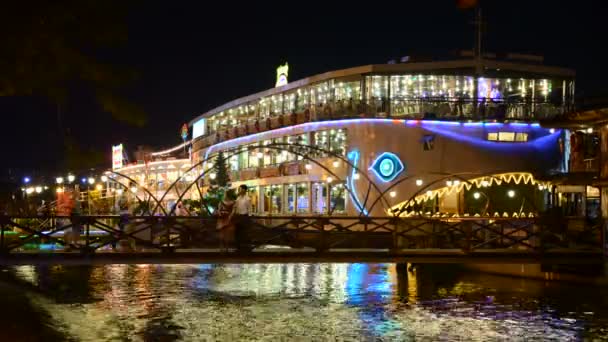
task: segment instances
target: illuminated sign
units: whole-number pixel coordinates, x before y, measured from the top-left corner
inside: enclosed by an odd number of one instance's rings
[[[112,146],[112,167],[115,171],[115,169],[119,169],[123,167],[123,144],[118,144],[120,145]]]
[[[194,139],[200,136],[202,136],[206,134],[206,119],[202,119],[193,124],[193,129],[192,138]]]
[[[285,85],[288,83],[288,70],[289,68],[287,63],[285,63],[285,64],[278,67],[277,70],[277,78],[276,85],[274,86],[279,87]]]
[[[373,162],[370,168],[382,181],[387,182],[392,181],[395,177],[404,171],[405,167],[399,158],[395,154],[388,152],[384,152]]]
[[[188,135],[188,125],[184,123],[181,128],[180,131],[180,135],[184,141],[187,139]]]

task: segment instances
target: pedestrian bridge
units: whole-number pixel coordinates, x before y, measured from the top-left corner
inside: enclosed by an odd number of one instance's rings
[[[603,262],[605,247],[605,232],[602,222],[591,222],[581,218],[570,218],[558,221],[544,217],[526,218],[469,217],[448,218],[432,217],[300,216],[252,216],[245,235],[248,249],[237,250],[230,245],[220,250],[220,239],[214,217],[131,216],[119,227],[120,217],[112,215],[100,216],[34,216],[28,217],[0,216],[0,264],[65,263],[131,263],[288,262],[403,262],[426,263],[525,263],[586,264]]]

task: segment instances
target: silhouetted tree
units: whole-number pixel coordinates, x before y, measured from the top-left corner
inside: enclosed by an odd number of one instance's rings
[[[223,188],[229,185],[230,179],[228,173],[228,169],[226,163],[226,159],[224,156],[223,152],[220,151],[217,157],[217,161],[215,165],[214,170],[216,174],[216,182],[218,186]]]
[[[115,119],[138,125],[144,125],[145,117],[141,109],[117,95],[119,88],[134,78],[134,73],[102,61],[99,56],[118,44],[126,41],[126,18],[128,11],[126,1],[111,0],[99,1],[89,0],[73,1],[59,0],[55,1],[34,0],[4,2],[0,17],[0,38],[2,45],[0,52],[0,96],[42,96],[59,105],[65,102],[71,89],[89,89],[93,91],[97,102],[103,110],[112,114]]]

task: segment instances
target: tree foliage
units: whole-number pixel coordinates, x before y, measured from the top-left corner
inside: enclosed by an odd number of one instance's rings
[[[226,187],[230,184],[230,180],[226,163],[226,159],[222,151],[220,151],[217,156],[217,160],[214,167],[214,170],[216,174],[216,182],[218,186],[222,187]]]
[[[128,1],[106,0],[102,1],[88,0],[71,1],[65,0],[48,1],[42,0],[14,1],[4,3],[0,16],[0,37],[3,45],[0,51],[0,96],[21,96],[26,95],[43,96],[58,104],[66,101],[71,89],[91,89],[100,107],[117,119],[132,124],[141,125],[145,124],[145,116],[142,110],[118,95],[119,88],[134,79],[135,75],[132,71],[100,58],[112,48],[127,41],[126,18],[128,12],[127,3],[134,4]]]

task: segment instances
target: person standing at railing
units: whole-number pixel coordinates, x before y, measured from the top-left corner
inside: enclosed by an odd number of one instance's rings
[[[115,239],[112,243],[112,249],[116,249],[116,240],[120,240],[125,230],[125,228],[129,221],[129,204],[127,199],[125,195],[121,195],[118,201],[119,213],[118,227],[119,233],[115,235]]]
[[[218,209],[218,217],[216,229],[218,230],[219,235],[220,247],[222,251],[227,251],[227,247],[233,243],[235,234],[235,229],[232,214],[234,210],[236,195],[232,189],[231,189],[226,192],[224,199],[220,203]]]
[[[233,207],[232,213],[229,218],[229,221],[233,221],[235,225],[235,242],[238,251],[246,251],[249,247],[248,229],[250,224],[250,220],[249,216],[251,212],[251,200],[247,194],[247,186],[243,183],[239,188],[238,196]]]

